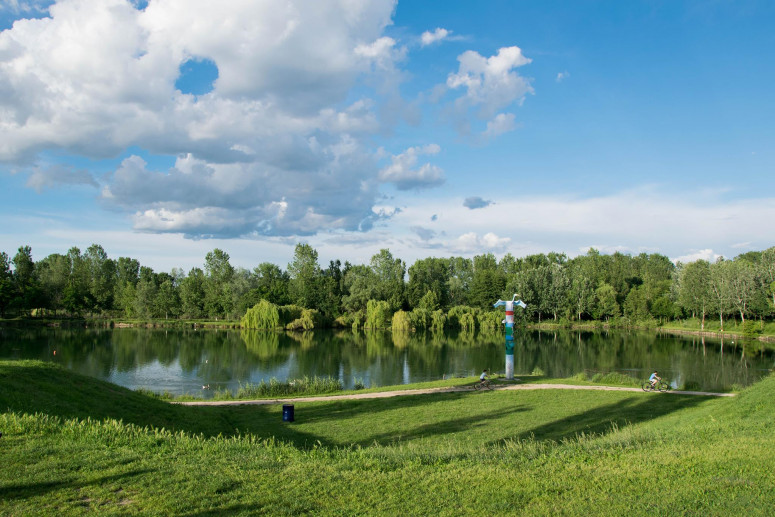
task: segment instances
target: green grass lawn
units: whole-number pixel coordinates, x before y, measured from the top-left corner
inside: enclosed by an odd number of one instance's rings
[[[48,363],[0,361],[0,515],[362,515],[728,515],[743,511],[748,515],[769,515],[775,504],[775,447],[772,376],[732,398],[612,391],[527,390],[433,394],[368,400],[296,402],[294,423],[282,422],[282,406],[195,407],[178,405],[75,374]]]

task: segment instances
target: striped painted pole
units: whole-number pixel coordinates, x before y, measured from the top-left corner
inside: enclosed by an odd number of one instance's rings
[[[514,339],[513,335],[514,315],[514,304],[526,309],[526,304],[520,300],[516,300],[516,293],[511,301],[498,300],[493,306],[496,307],[501,306],[505,306],[506,312],[505,320],[504,320],[506,332],[505,340],[505,375],[507,380],[513,380],[514,376]]]

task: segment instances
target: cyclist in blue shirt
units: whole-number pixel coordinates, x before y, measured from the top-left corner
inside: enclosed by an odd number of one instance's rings
[[[651,383],[652,387],[656,386],[657,382],[661,381],[661,377],[658,376],[658,372],[655,370],[651,375],[649,378],[649,382]]]

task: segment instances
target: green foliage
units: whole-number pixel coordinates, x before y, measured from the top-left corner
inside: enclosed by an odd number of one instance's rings
[[[409,313],[399,310],[393,315],[391,328],[393,332],[405,332],[413,330],[412,320]]]
[[[410,318],[412,323],[412,327],[417,330],[424,330],[430,328],[432,321],[432,312],[426,309],[422,308],[415,308],[410,314]]]
[[[645,290],[640,287],[635,287],[630,290],[623,305],[623,309],[624,315],[633,320],[638,321],[636,320],[646,319],[650,316],[646,294]]]
[[[422,298],[417,306],[417,308],[426,310],[430,312],[440,309],[439,297],[435,291],[428,290]]]
[[[502,323],[504,316],[502,311],[489,310],[487,311],[481,311],[476,314],[477,327],[484,330],[495,330],[500,328],[504,325]]]
[[[477,316],[481,309],[465,306],[457,306],[450,309],[447,315],[447,320],[449,328],[464,330],[476,330]]]
[[[321,275],[321,271],[318,262],[318,252],[308,244],[300,243],[296,245],[292,262],[288,264],[288,271],[290,278],[288,293],[293,304],[305,307],[316,308],[317,301],[322,298],[319,291]]]
[[[427,258],[418,260],[408,269],[409,277],[406,290],[408,304],[413,307],[421,307],[432,311],[449,306],[450,302],[451,270],[450,259],[442,258]],[[431,292],[433,298],[427,298]]]
[[[367,304],[366,320],[364,328],[371,329],[376,329],[389,328],[391,323],[392,314],[389,303],[385,301],[369,300]]]
[[[285,305],[278,308],[279,318],[279,322],[280,326],[284,327],[292,322],[301,318],[304,311],[304,307],[296,305]]]
[[[328,377],[311,377],[306,376],[300,379],[295,379],[283,382],[273,378],[268,382],[264,381],[256,384],[248,383],[240,386],[237,392],[236,399],[264,398],[297,395],[310,395],[332,393],[344,390],[341,381]]]
[[[762,332],[762,327],[760,321],[748,320],[743,324],[743,335],[748,338],[755,338],[759,336]]]
[[[447,323],[447,317],[442,310],[437,310],[432,313],[431,329],[438,332],[443,330]]]
[[[467,259],[460,257],[419,259],[408,269],[409,279],[405,282],[406,264],[383,248],[367,264],[353,265],[333,259],[325,271],[317,264],[318,252],[309,245],[297,244],[287,271],[265,261],[251,271],[230,266],[228,254],[218,248],[206,254],[204,268],[193,268],[186,274],[179,270],[158,273],[129,257],[109,258],[101,245],[93,244],[83,253],[75,246],[63,254],[51,254],[35,264],[30,246],[21,246],[12,258],[4,251],[0,256],[0,316],[7,315],[53,314],[54,318],[63,316],[128,318],[237,319],[263,299],[282,307],[294,302],[293,314],[280,313],[280,325],[298,328],[319,327],[335,320],[337,326],[388,328],[393,311],[407,311],[414,329],[497,329],[503,316],[489,316],[493,301],[518,293],[529,309],[515,313],[517,321],[527,323],[552,319],[562,327],[568,326],[567,318],[584,325],[619,324],[648,327],[686,317],[697,318],[703,330],[730,328],[737,329],[739,322],[758,319],[766,328],[775,314],[775,248],[742,254],[733,260],[700,261],[674,266],[667,257],[657,254],[602,254],[593,248],[586,254],[572,259],[557,253],[537,254],[517,258],[507,253],[500,262],[490,253]],[[369,300],[386,302],[389,308],[372,321],[366,319]],[[318,319],[311,313],[302,318],[302,309],[318,310]]]
[[[473,260],[474,270],[470,288],[469,299],[472,306],[481,309],[491,308],[493,303],[499,299],[506,286],[506,279],[503,272],[499,267],[493,254],[489,253],[484,255],[475,256]]]
[[[240,321],[241,327],[247,329],[275,329],[281,327],[280,320],[280,313],[276,305],[266,300],[262,300],[247,311]]]
[[[590,380],[594,383],[618,386],[639,386],[643,380],[629,375],[628,375],[617,372],[610,372],[606,373],[595,373]]]
[[[298,318],[285,325],[286,330],[310,330],[322,327],[323,318],[319,311],[312,309],[303,309],[299,318]]]

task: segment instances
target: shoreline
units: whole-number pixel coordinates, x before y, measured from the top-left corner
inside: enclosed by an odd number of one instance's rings
[[[87,328],[159,328],[235,330],[243,330],[239,321],[199,321],[177,320],[151,321],[125,321],[113,319],[64,319],[58,320],[30,318],[0,320],[0,326],[7,325],[12,327],[27,326],[42,326],[54,328],[80,327]],[[527,330],[547,331],[625,331],[629,330],[650,331],[679,335],[689,335],[719,339],[730,338],[749,341],[757,341],[768,344],[775,343],[775,335],[768,335],[746,336],[742,333],[725,331],[709,331],[673,328],[660,326],[651,327],[637,326],[618,327],[605,324],[572,324],[568,326],[552,323],[532,323],[516,327]],[[327,327],[319,330],[338,330],[342,327]],[[276,329],[276,331],[290,331],[286,329]],[[392,330],[388,327],[380,330]]]

